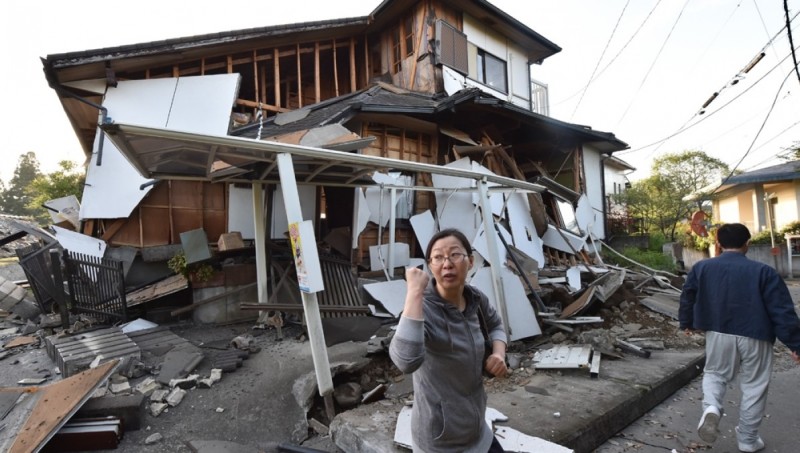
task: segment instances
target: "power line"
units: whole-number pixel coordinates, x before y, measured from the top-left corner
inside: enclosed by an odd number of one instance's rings
[[[769,37],[769,32],[759,7],[758,6],[758,0],[753,0],[754,5],[758,14],[765,32],[768,37]],[[775,54],[775,58],[779,58],[777,51],[777,50],[773,45],[773,51]]]
[[[779,96],[786,82],[792,74],[791,70],[783,80],[778,89],[771,105],[760,127],[748,148],[730,172],[720,183],[717,187],[710,191],[711,194],[727,182],[727,180],[731,178],[739,166],[752,150],[754,145],[764,128],[777,102]]]
[[[791,28],[791,21],[789,18],[788,0],[784,0],[783,4],[785,13],[786,27],[791,51],[792,59],[793,57],[794,70],[797,75],[798,81],[800,81],[800,68],[798,68],[798,63],[796,55],[794,48],[793,40]]]
[[[629,4],[630,4],[630,0],[627,0],[613,29],[591,75],[584,88],[580,98],[576,104],[571,116],[570,117],[570,121],[571,121],[578,109],[587,91],[589,86],[594,78],[598,68],[611,42]]]
[[[638,34],[640,32],[662,0],[658,0],[646,17],[636,30],[613,58],[599,71],[595,77],[590,79],[588,83],[592,83],[595,81],[611,66]],[[582,93],[587,88],[585,87],[576,91],[567,97],[552,105],[558,105],[569,100]]]
[[[788,54],[752,84],[740,93],[716,110],[704,116],[699,120],[689,126],[685,126],[692,119],[698,115],[694,114],[684,125],[684,126],[675,132],[661,139],[635,149],[622,150],[614,153],[618,155],[627,154],[643,150],[652,146],[660,144],[688,130],[701,123],[726,107],[753,88],[782,64],[785,60],[789,58],[790,54]]]
[[[657,54],[647,71],[637,90],[617,124],[617,128],[625,117],[638,95],[638,94],[648,78],[650,73],[655,65],[679,21],[690,0],[686,0],[680,12]]]
[[[725,88],[735,85],[743,78],[743,74],[748,73],[763,58],[768,47],[772,45],[775,39],[787,28],[791,31],[791,24],[800,14],[798,11],[789,21],[787,14],[787,24],[775,33],[748,64],[727,83],[717,91],[712,94],[702,106],[700,110],[694,114],[674,133],[662,139],[639,148],[620,151],[616,154],[626,154],[648,148],[655,145],[659,145],[655,150],[651,151],[649,155],[654,154],[660,147],[664,143],[671,138],[700,123],[706,118],[711,116],[745,93],[763,79],[766,75],[757,80],[756,82],[717,110],[691,125],[687,126],[694,118],[700,114],[704,114],[706,109],[719,95]],[[778,67],[790,55],[788,55],[766,73],[768,74]],[[791,46],[792,51],[791,55],[794,56],[794,46]]]

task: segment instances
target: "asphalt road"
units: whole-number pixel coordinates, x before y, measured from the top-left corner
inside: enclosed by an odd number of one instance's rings
[[[725,398],[727,406],[720,424],[720,436],[712,446],[702,442],[695,431],[701,415],[702,388],[700,376],[598,448],[595,453],[619,453],[623,452],[656,453],[671,452],[692,453],[710,450],[716,453],[739,452],[734,429],[738,420],[738,403],[741,397],[737,381],[731,384]],[[789,357],[788,350],[778,342],[775,347],[776,357],[772,380],[770,386],[766,413],[759,432],[767,446],[762,452],[773,453],[794,453],[800,451],[800,417],[797,412],[800,407],[800,393],[797,386],[800,381],[800,366],[795,365]],[[800,308],[800,279],[786,280],[797,309]]]

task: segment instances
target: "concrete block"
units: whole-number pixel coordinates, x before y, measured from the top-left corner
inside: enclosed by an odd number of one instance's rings
[[[166,402],[169,406],[174,407],[178,405],[182,400],[187,393],[186,391],[176,386],[169,394],[166,398]]]
[[[194,374],[185,378],[177,379],[172,379],[169,384],[169,387],[172,388],[178,387],[184,389],[189,389],[197,386],[197,382],[200,375]]]
[[[150,404],[150,412],[152,416],[157,417],[166,410],[169,406],[167,403],[154,403]]]
[[[169,394],[171,390],[163,389],[156,389],[150,396],[150,401],[154,403],[160,402],[164,402],[166,398]]]
[[[157,383],[153,377],[147,377],[143,381],[136,385],[135,390],[143,395],[147,395],[160,388],[162,386],[158,382]]]
[[[122,421],[124,430],[137,430],[141,429],[143,419],[145,414],[146,400],[143,394],[131,394],[129,395],[111,395],[100,398],[93,398],[88,400],[77,412],[75,417],[84,418],[89,418],[111,416],[119,417]]]

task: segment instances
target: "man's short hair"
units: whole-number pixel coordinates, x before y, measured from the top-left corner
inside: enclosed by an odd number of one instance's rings
[[[728,223],[719,227],[716,233],[717,240],[723,249],[738,249],[744,247],[749,239],[752,237],[747,227],[740,223]]]

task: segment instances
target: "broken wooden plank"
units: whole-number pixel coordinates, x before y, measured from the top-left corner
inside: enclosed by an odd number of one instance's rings
[[[118,366],[119,361],[111,361],[97,367],[45,387],[35,388],[30,391],[39,397],[24,424],[16,436],[8,452],[13,453],[25,453],[33,451],[39,451],[89,398],[101,383],[107,379]]]

